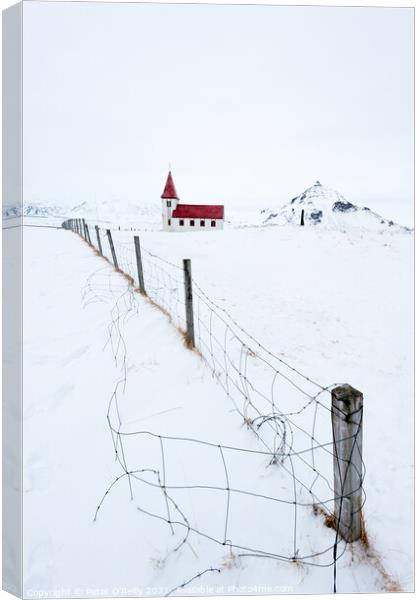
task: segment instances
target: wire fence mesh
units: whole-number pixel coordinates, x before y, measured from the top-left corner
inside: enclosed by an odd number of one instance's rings
[[[345,551],[347,543],[340,523],[349,469],[356,469],[355,488],[350,494],[362,491],[362,502],[351,515],[352,520],[360,516],[365,499],[362,486],[365,470],[361,455],[360,440],[361,417],[351,439],[335,439],[332,433],[331,390],[340,384],[322,385],[264,346],[225,309],[214,302],[196,281],[192,282],[196,350],[222,388],[233,409],[252,436],[253,444],[248,447],[223,445],[199,438],[162,435],[154,431],[126,429],[122,420],[119,402],[127,380],[126,351],[123,332],[124,323],[138,313],[138,271],[134,241],[113,239],[119,269],[126,278],[119,289],[110,283],[109,269],[105,267],[94,273],[87,283],[83,294],[85,303],[99,302],[111,294],[114,300],[108,338],[120,375],[109,401],[107,418],[116,459],[121,467],[121,474],[108,486],[96,509],[95,521],[113,488],[127,482],[130,498],[139,497],[144,501],[137,507],[141,513],[167,523],[170,532],[177,534],[174,551],[189,543],[190,536],[196,535],[229,549],[241,557],[263,557],[325,567],[334,565],[334,590],[336,561]],[[180,331],[185,332],[186,324],[183,268],[141,246],[145,290],[149,300],[160,308]],[[328,543],[315,548],[313,539],[324,540],[313,531],[314,539],[308,531],[308,519],[301,520],[309,511],[322,517],[335,534]],[[187,509],[189,493],[210,495],[213,510],[191,519]],[[277,468],[281,474],[281,493],[276,479],[269,478],[255,488],[250,473],[259,473],[262,463],[266,469]],[[333,476],[338,444],[350,443],[350,460],[344,465],[338,462],[340,482],[338,488]],[[147,465],[128,464],[126,447],[135,443],[142,447],[141,456],[148,456]],[[103,256],[113,265],[113,259],[108,233],[98,228]],[[174,480],[171,475],[180,460],[189,466],[182,481]],[[244,528],[240,518],[245,510],[252,514],[258,526]],[[190,459],[193,455],[207,465],[206,471],[197,470]],[[274,526],[272,516],[281,504],[281,519]],[[193,577],[189,582],[207,572],[219,571],[212,567]],[[97,237],[91,233],[91,245],[96,246]],[[65,228],[75,230],[74,223],[66,223]]]

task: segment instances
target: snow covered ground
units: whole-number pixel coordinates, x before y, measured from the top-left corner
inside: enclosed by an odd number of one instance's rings
[[[25,541],[26,597],[51,594],[63,596],[126,596],[177,594],[331,593],[333,586],[332,548],[336,535],[312,509],[314,498],[308,487],[323,501],[331,498],[332,458],[318,448],[308,461],[290,459],[269,465],[273,431],[262,428],[260,438],[247,428],[234,403],[237,397],[228,398],[219,374],[224,348],[212,347],[213,367],[185,347],[175,325],[183,326],[181,259],[191,257],[196,296],[196,335],[203,345],[223,337],[220,317],[212,317],[212,336],[204,329],[210,314],[205,294],[218,305],[218,316],[224,308],[245,329],[246,353],[231,335],[227,350],[246,362],[249,378],[269,398],[271,387],[285,412],[299,411],[284,437],[288,450],[310,450],[306,432],[314,426],[314,407],[304,408],[315,388],[346,381],[364,393],[365,516],[370,549],[354,544],[337,561],[337,591],[413,590],[413,540],[412,237],[410,233],[353,231],[272,226],[184,234],[140,231],[147,291],[174,316],[173,324],[72,232],[25,227],[25,358]],[[136,278],[132,233],[113,227],[113,235],[121,268]],[[330,441],[330,413],[320,407],[314,436],[321,442]],[[274,381],[265,362],[268,350],[279,374]],[[315,383],[304,380],[281,361],[293,366]],[[177,587],[209,568],[213,569],[184,587]],[[273,448],[280,448],[283,431],[276,433]],[[260,496],[228,492],[225,488],[249,491]],[[309,473],[312,459],[321,478]],[[254,406],[245,406],[249,418],[255,418]],[[156,479],[165,477],[166,496]],[[101,230],[103,249],[109,255],[107,240]],[[185,519],[191,531],[185,544]],[[328,407],[328,391],[319,398]],[[178,525],[167,524],[168,511]],[[288,375],[299,390],[282,378]]]

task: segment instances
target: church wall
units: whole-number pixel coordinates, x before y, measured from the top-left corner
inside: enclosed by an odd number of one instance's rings
[[[211,219],[204,219],[205,225],[204,227],[200,226],[200,221],[203,219],[194,219],[195,225],[193,226],[190,225],[190,219],[184,219],[184,224],[182,227],[179,223],[181,219],[175,218],[171,220],[171,226],[170,230],[175,231],[197,231],[222,230],[224,221],[221,219],[216,219],[215,222],[216,223],[215,227],[211,227]]]

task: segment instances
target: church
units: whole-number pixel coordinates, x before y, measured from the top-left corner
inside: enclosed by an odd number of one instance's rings
[[[169,171],[162,197],[162,208],[163,230],[168,231],[191,231],[214,230],[219,230],[223,229],[224,219],[224,205],[210,205],[180,204],[172,176],[171,171]]]

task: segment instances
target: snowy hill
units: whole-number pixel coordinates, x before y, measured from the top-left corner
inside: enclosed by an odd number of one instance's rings
[[[75,206],[67,212],[70,218],[83,218],[96,220],[96,222],[107,222],[124,225],[124,224],[137,225],[141,224],[156,225],[161,223],[161,206],[159,201],[153,202],[145,202],[131,203],[113,199],[114,200],[85,202]]]
[[[148,202],[130,203],[114,199],[106,201],[85,201],[72,207],[66,207],[37,203],[25,204],[22,211],[20,206],[9,206],[3,207],[2,214],[4,220],[16,219],[22,215],[27,218],[59,219],[70,218],[84,218],[101,225],[113,223],[122,226],[127,225],[152,229],[160,228],[161,222],[161,211],[160,202]]]
[[[351,203],[342,195],[336,191],[327,187],[317,181],[314,185],[305,190],[302,194],[293,198],[290,202],[278,209],[265,209],[261,211],[263,225],[274,224],[278,225],[293,224],[300,225],[302,209],[304,211],[304,224],[312,226],[320,226],[337,229],[355,228],[379,231],[410,231],[408,227],[401,226],[381,216],[367,207],[360,207]]]

